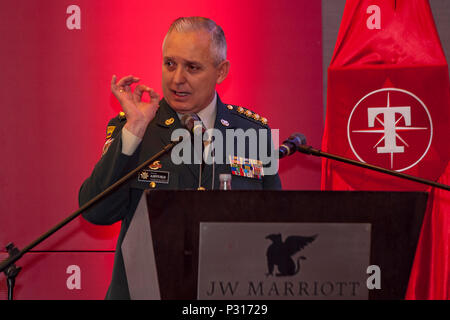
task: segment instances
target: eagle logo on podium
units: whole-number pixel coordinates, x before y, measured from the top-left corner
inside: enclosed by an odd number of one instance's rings
[[[307,237],[301,236],[288,236],[283,243],[282,239],[282,235],[278,233],[279,234],[271,234],[265,237],[273,242],[268,247],[266,254],[267,258],[268,273],[265,276],[273,275],[274,268],[277,267],[278,271],[275,275],[278,277],[287,276],[295,276],[300,270],[300,260],[306,260],[305,256],[299,256],[294,262],[293,256],[316,239],[317,235]]]

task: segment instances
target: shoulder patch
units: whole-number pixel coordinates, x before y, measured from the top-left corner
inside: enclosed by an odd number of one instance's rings
[[[120,113],[109,121],[106,128],[106,140],[110,139],[115,137],[124,125],[125,125],[126,121],[125,113],[124,112],[120,112]]]
[[[107,139],[111,138],[112,135],[116,127],[117,126],[107,126],[106,136],[106,140]]]
[[[267,126],[268,122],[267,118],[263,117],[256,113],[248,109],[238,106],[231,105],[227,105],[227,109],[236,114],[241,116],[243,118],[250,120],[259,124],[263,126]]]

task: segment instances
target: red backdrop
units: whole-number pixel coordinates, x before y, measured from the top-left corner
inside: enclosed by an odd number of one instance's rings
[[[328,152],[445,184],[450,176],[448,139],[450,135],[450,99],[448,66],[434,22],[428,0],[348,0],[346,4],[333,57],[328,72],[327,115],[322,149]],[[449,221],[450,205],[449,193],[442,190],[434,190],[428,186],[331,161],[323,160],[322,185],[324,190],[361,190],[426,191],[430,194],[406,296],[409,299],[450,299],[449,263],[450,225]],[[387,114],[376,119],[375,123],[368,125],[373,114],[382,110]],[[387,108],[396,112],[395,119],[388,117]],[[388,142],[388,130],[395,133],[394,139]],[[394,129],[389,128],[390,120],[395,120]]]
[[[12,240],[20,249],[77,209],[78,189],[100,157],[107,122],[120,111],[109,90],[111,75],[124,76],[132,73],[161,94],[161,43],[170,23],[179,16],[199,15],[210,17],[222,26],[227,36],[231,69],[229,78],[217,89],[223,101],[247,107],[268,118],[272,128],[279,128],[281,141],[294,131],[305,133],[311,146],[320,146],[323,128],[321,28],[321,1],[262,0],[242,1],[159,1],[139,0],[119,1],[59,0],[3,2],[0,12],[1,57],[0,62],[0,92],[3,123],[0,129],[0,141],[3,155],[0,159],[0,251]],[[16,299],[103,299],[111,273],[112,257],[119,226],[103,227],[91,225],[79,218],[35,249],[46,252],[36,252],[19,263],[24,269],[17,279]],[[285,189],[320,189],[320,161],[300,154],[280,162],[280,174]],[[68,290],[66,267],[77,264],[81,270],[81,289]],[[5,279],[0,275],[0,299],[5,298]],[[71,5],[79,6],[79,15],[68,9]],[[80,29],[69,29],[70,25],[79,21]]]

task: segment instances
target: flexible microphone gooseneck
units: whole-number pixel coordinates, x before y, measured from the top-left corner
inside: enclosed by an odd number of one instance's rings
[[[433,181],[391,170],[385,169],[385,168],[354,160],[319,150],[312,147],[306,144],[306,139],[304,135],[300,133],[293,133],[279,148],[279,159],[291,155],[297,151],[305,154],[328,158],[329,159],[341,162],[379,172],[400,178],[424,184],[445,190],[450,191],[450,186]]]
[[[205,190],[205,188],[201,186],[202,174],[202,170],[204,166],[203,153],[204,151],[203,136],[204,132],[205,134],[206,128],[198,115],[194,113],[186,114],[182,116],[181,122],[184,127],[191,133],[191,137],[195,147],[194,141],[196,136],[200,135],[201,139],[201,153],[200,155],[201,159],[200,163],[199,172],[198,190]],[[194,152],[196,151],[194,146]]]

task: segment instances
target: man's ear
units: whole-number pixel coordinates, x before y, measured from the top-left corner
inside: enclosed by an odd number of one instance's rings
[[[219,64],[217,68],[218,72],[218,76],[216,82],[218,84],[219,84],[224,81],[228,74],[229,73],[230,63],[228,60],[224,60]]]

